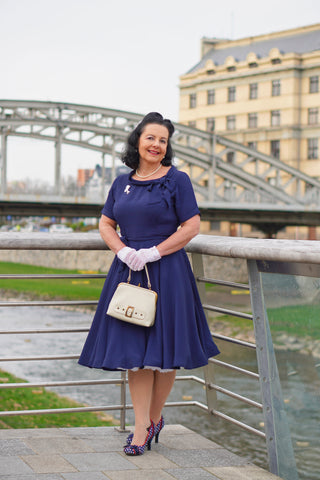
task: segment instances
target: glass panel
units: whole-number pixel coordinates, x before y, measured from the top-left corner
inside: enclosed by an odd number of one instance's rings
[[[261,273],[266,308],[275,350],[286,411],[290,427],[294,452],[300,480],[320,480],[319,464],[320,442],[319,438],[320,414],[320,278],[272,273]]]

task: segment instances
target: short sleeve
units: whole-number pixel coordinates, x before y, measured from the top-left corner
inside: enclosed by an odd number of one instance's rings
[[[110,189],[108,194],[107,199],[103,208],[101,212],[104,215],[113,220],[115,220],[113,209],[115,201],[115,183],[113,183]]]
[[[189,177],[186,173],[179,171],[176,177],[176,184],[175,207],[179,223],[183,223],[194,216],[200,213],[196,200],[193,188]]]

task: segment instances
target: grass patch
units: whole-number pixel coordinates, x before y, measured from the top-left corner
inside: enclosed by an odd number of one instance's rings
[[[18,416],[0,417],[0,428],[4,429],[17,428],[15,429],[26,428],[70,427],[111,426],[115,424],[108,416],[103,413],[83,412],[78,413],[72,413]],[[6,389],[1,390],[0,399],[0,410],[3,411],[66,408],[85,406],[68,398],[60,396],[53,392],[48,391],[43,388],[33,388]],[[25,380],[16,377],[7,372],[0,370],[0,383],[26,383]]]
[[[318,339],[320,338],[320,305],[297,305],[295,306],[288,306],[277,308],[269,308],[267,311],[272,332],[281,332],[298,337],[306,337],[306,336]]]
[[[0,289],[9,293],[16,292],[28,294],[34,297],[39,297],[47,299],[57,298],[55,299],[78,300],[82,299],[91,300],[95,300],[99,298],[104,281],[104,279],[12,279],[0,279]],[[78,274],[82,272],[75,270],[58,269],[8,262],[0,262],[0,274]]]

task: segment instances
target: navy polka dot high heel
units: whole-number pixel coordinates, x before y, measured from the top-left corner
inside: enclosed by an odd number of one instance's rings
[[[144,444],[140,446],[138,445],[127,444],[124,448],[124,453],[129,456],[134,456],[143,455],[146,447],[147,447],[148,450],[151,450],[151,443],[153,438],[155,434],[155,426],[153,422],[151,420],[151,424],[149,428],[147,429],[148,433],[145,440]],[[133,436],[131,439],[131,443],[133,441],[132,440]]]

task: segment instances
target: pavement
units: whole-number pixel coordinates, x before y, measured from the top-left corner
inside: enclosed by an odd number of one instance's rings
[[[278,477],[250,463],[245,459],[230,452],[213,442],[180,425],[166,425],[160,435],[158,444],[152,443],[152,451],[145,451],[144,455],[137,457],[126,456],[122,450],[128,432],[120,432],[113,427],[18,429],[0,429],[0,480],[170,480],[272,480]]]

